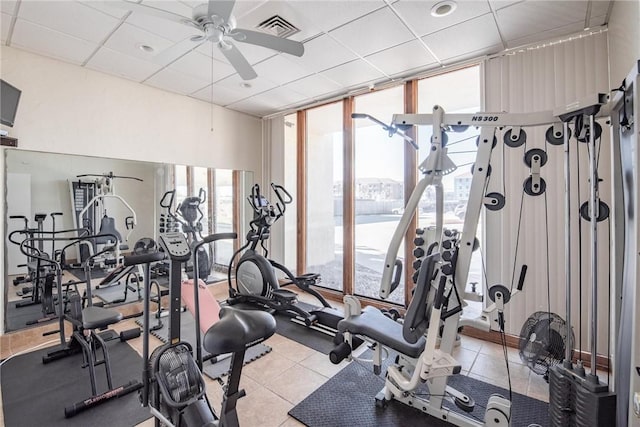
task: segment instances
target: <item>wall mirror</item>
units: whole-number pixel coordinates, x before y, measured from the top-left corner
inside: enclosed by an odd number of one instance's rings
[[[41,230],[47,234],[55,229],[57,237],[77,235],[75,231],[59,234],[63,230],[87,228],[93,233],[115,229],[121,240],[123,254],[132,251],[149,237],[157,242],[159,233],[171,230],[182,230],[174,216],[185,222],[189,221],[177,208],[186,200],[196,204],[194,223],[202,235],[234,231],[240,236],[237,240],[218,241],[206,248],[209,261],[207,283],[226,280],[229,262],[236,249],[240,247],[253,212],[245,203],[254,182],[253,172],[49,153],[8,149],[6,153],[6,204],[5,233],[4,322],[6,332],[55,321],[55,314],[47,313],[55,302],[44,289],[45,272],[36,276],[33,262],[28,266],[28,258],[21,251],[19,246],[8,240],[22,241],[27,234],[15,231],[29,229],[32,237]],[[94,296],[109,305],[141,301],[142,295],[133,277],[120,277],[115,284],[106,279],[115,273],[98,257],[89,273]],[[64,253],[63,288],[78,289],[82,293],[86,276],[82,261],[101,247],[98,241],[69,247]],[[44,241],[34,245],[49,256],[61,250],[65,242]],[[162,271],[159,266],[153,273],[162,284]],[[40,285],[31,282],[35,275]]]

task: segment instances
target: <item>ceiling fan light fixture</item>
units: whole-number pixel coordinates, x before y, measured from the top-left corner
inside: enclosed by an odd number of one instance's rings
[[[431,15],[434,17],[444,17],[449,15],[455,11],[457,7],[457,3],[452,0],[445,0],[435,4],[431,9]]]

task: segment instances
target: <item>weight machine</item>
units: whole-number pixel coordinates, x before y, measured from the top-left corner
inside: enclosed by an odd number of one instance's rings
[[[504,426],[511,424],[511,400],[493,395],[488,402],[483,420],[463,414],[473,410],[473,399],[447,385],[447,378],[458,373],[461,367],[452,356],[458,331],[461,326],[471,326],[488,332],[496,321],[500,331],[504,332],[504,306],[524,287],[526,264],[522,268],[519,281],[508,288],[500,284],[489,287],[487,295],[492,301],[477,318],[463,317],[464,299],[481,301],[482,297],[465,290],[472,253],[477,244],[475,237],[482,206],[492,210],[504,204],[504,196],[497,193],[485,194],[490,168],[491,153],[497,144],[496,129],[508,127],[503,141],[510,146],[522,145],[525,136],[522,127],[550,125],[546,138],[555,139],[555,145],[563,144],[567,137],[567,126],[563,124],[571,113],[590,115],[591,139],[595,133],[594,117],[609,97],[598,94],[578,101],[561,110],[521,114],[507,113],[447,114],[440,106],[434,106],[432,114],[395,114],[391,125],[383,127],[391,134],[400,133],[406,141],[406,130],[413,126],[434,126],[429,154],[419,167],[423,177],[416,185],[393,236],[385,259],[380,289],[381,298],[387,298],[398,285],[395,278],[401,266],[397,254],[422,195],[429,186],[434,186],[436,197],[436,224],[426,247],[431,248],[420,265],[415,293],[402,325],[380,315],[378,310],[367,307],[363,310],[355,296],[345,296],[346,319],[338,324],[337,341],[342,341],[330,356],[334,363],[351,356],[351,338],[357,335],[373,343],[374,372],[380,373],[383,347],[391,348],[401,355],[388,370],[385,385],[376,398],[377,404],[383,407],[389,400],[397,400],[442,420],[461,426],[477,426],[481,425]],[[453,172],[456,167],[447,154],[445,130],[457,130],[467,126],[481,127],[476,160],[473,166],[470,193],[462,232],[444,229],[442,176]],[[544,193],[545,185],[539,171],[546,161],[546,152],[534,149],[526,153],[525,160],[532,173],[523,184],[524,193],[533,196]],[[597,222],[599,201],[597,194],[597,176],[593,161],[590,170],[591,198],[586,210],[592,223]],[[607,404],[593,408],[589,414],[601,416],[613,416]],[[417,386],[427,382],[430,398],[426,399],[416,393]],[[451,399],[462,411],[455,412],[442,404]],[[593,365],[595,370],[595,324],[592,324]],[[364,114],[354,114],[354,118],[371,118]],[[592,319],[597,308],[592,305]]]
[[[91,234],[110,235],[115,236],[116,241],[112,241],[105,237],[85,242],[76,249],[77,260],[80,262],[89,256],[93,257],[95,253],[101,252],[104,247],[115,245],[115,253],[108,252],[94,260],[95,264],[101,268],[106,268],[105,261],[109,258],[120,260],[120,251],[128,249],[127,242],[137,223],[136,213],[126,200],[119,195],[115,194],[115,179],[128,179],[143,182],[141,178],[114,175],[112,171],[104,174],[80,174],[76,178],[93,177],[97,179],[90,181],[70,181],[70,187],[74,227],[81,227],[89,229]],[[106,200],[118,200],[131,215],[125,217],[125,226],[128,231],[124,239],[115,226],[115,219],[107,214]]]

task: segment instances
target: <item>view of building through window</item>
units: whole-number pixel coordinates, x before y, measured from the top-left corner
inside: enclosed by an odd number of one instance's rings
[[[354,288],[356,294],[379,299],[379,291],[385,257],[393,234],[398,225],[404,205],[404,140],[399,137],[389,138],[388,133],[380,126],[368,120],[356,120],[355,140],[355,267]],[[384,121],[389,121],[394,113],[402,112],[404,107],[404,93],[402,85],[393,88],[356,97],[355,102],[355,111],[368,114]],[[404,276],[398,288],[390,295],[389,300],[398,303],[404,303]],[[402,244],[397,257],[404,262],[404,248]]]

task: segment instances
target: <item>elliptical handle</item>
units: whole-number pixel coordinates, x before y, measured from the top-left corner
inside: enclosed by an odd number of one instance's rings
[[[207,198],[207,194],[205,189],[202,187],[200,187],[198,197],[200,200],[200,204],[205,203]]]
[[[219,240],[233,239],[237,239],[237,233],[233,232],[229,233],[217,233],[206,236],[196,245],[194,246],[194,250],[197,250],[200,246]]]
[[[175,195],[176,190],[174,189],[175,190],[166,191],[160,201],[160,206],[169,210],[169,213],[171,213],[170,211],[174,201]],[[168,203],[164,200],[169,196],[170,196]]]

